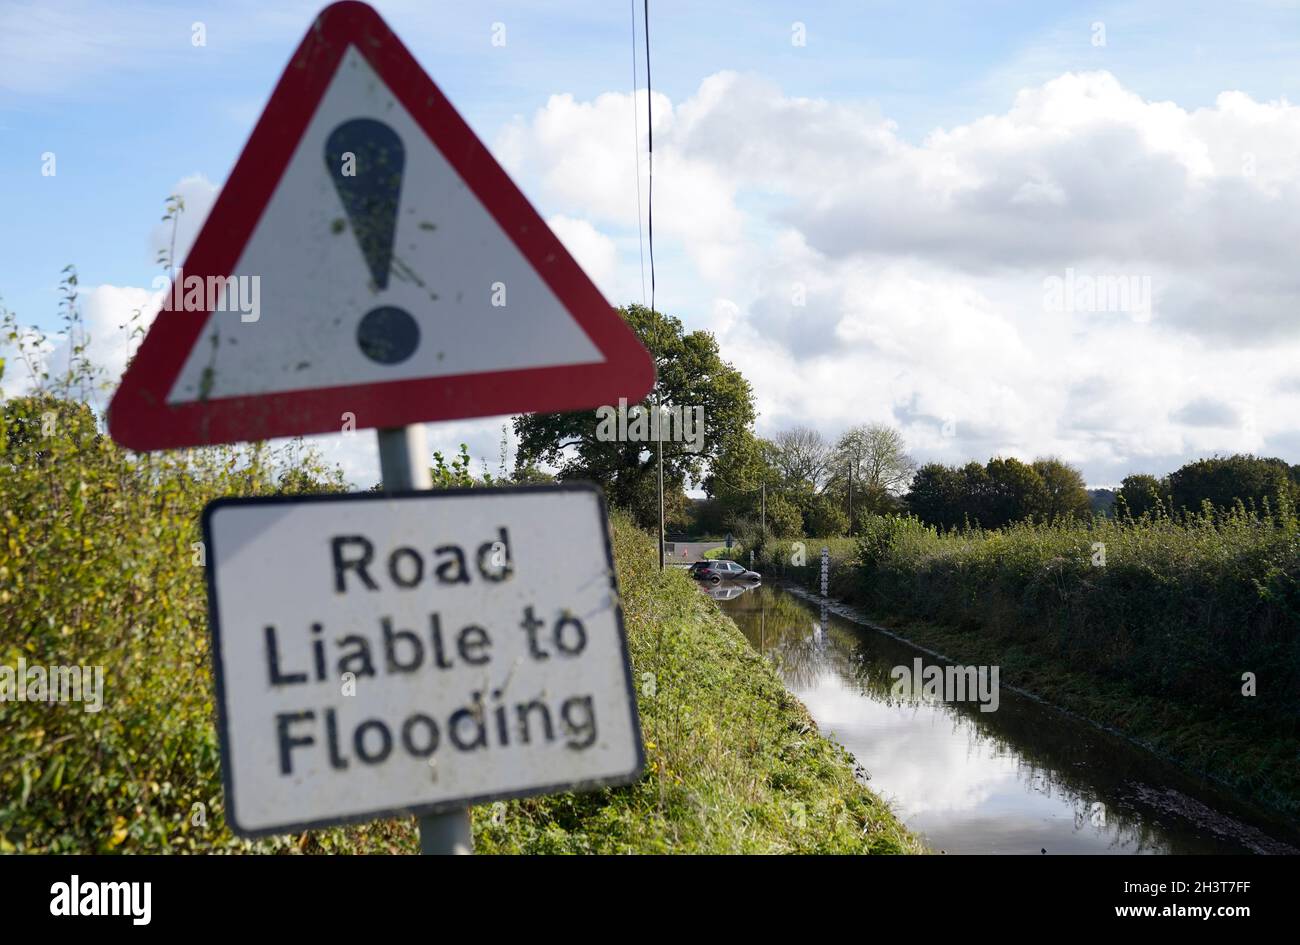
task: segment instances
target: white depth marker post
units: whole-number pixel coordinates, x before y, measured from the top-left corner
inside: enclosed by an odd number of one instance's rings
[[[377,431],[383,490],[390,491],[431,490],[432,482],[427,456],[425,429],[423,425],[417,424],[403,427],[383,428]],[[469,855],[474,851],[469,807],[462,807],[418,818],[421,854]]]

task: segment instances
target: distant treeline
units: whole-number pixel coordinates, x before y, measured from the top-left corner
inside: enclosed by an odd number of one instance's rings
[[[959,467],[932,463],[920,467],[902,501],[902,508],[929,525],[947,528],[975,525],[998,529],[1020,520],[1052,521],[1071,516],[1083,518],[1093,514],[1094,504],[1079,470],[1057,459],[1041,459],[1028,464],[1015,459],[994,458],[984,465],[974,462]],[[1249,454],[1196,460],[1161,478],[1144,474],[1126,476],[1108,513],[1121,518],[1181,511],[1201,511],[1207,504],[1216,510],[1230,510],[1238,504],[1261,512],[1295,507],[1300,494],[1300,465],[1292,466],[1278,458],[1260,458]]]
[[[1116,497],[1117,513],[1138,516],[1159,509],[1200,511],[1206,503],[1216,509],[1227,510],[1240,503],[1247,508],[1276,510],[1280,506],[1294,507],[1300,497],[1300,465],[1289,465],[1282,459],[1237,454],[1229,457],[1215,457],[1190,463],[1159,479],[1150,475],[1133,475],[1125,478]]]
[[[994,458],[984,465],[974,461],[958,468],[936,463],[926,464],[918,470],[904,499],[904,508],[928,524],[946,528],[977,524],[986,528],[1000,528],[1013,522],[1031,519],[1054,520],[1070,516],[1085,517],[1091,513],[1091,500],[1079,470],[1057,459],[1040,459],[1028,464],[1013,458]]]

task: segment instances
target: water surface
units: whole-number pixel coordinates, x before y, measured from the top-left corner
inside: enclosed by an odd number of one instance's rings
[[[1300,842],[1293,828],[1237,803],[1234,799],[1121,738],[1001,687],[997,711],[982,712],[976,702],[946,702],[895,696],[894,666],[947,665],[896,638],[831,613],[784,589],[768,587],[705,589],[740,627],[752,645],[772,661],[788,688],[804,702],[822,729],[846,747],[865,770],[872,789],[892,802],[898,814],[935,850],[953,853],[1230,853],[1297,852]]]

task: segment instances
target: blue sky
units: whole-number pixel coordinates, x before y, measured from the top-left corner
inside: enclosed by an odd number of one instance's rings
[[[783,138],[779,115],[836,114],[835,139],[850,143],[856,127],[886,139],[882,153],[927,157],[951,149],[959,175],[1000,150],[985,128],[997,115],[1016,126],[1015,97],[1071,73],[1109,76],[1043,95],[1051,108],[1079,111],[1090,98],[1137,102],[1125,128],[1079,139],[1079,147],[1027,155],[1023,166],[1034,187],[1071,198],[1072,156],[1096,145],[1099,162],[1138,160],[1123,149],[1158,123],[1165,102],[1196,125],[1193,144],[1146,144],[1194,169],[1197,152],[1215,152],[1220,94],[1239,91],[1248,103],[1275,104],[1267,119],[1280,129],[1258,148],[1262,157],[1292,154],[1290,102],[1300,97],[1300,10],[1295,3],[702,3],[653,1],[650,10],[654,85],[675,111],[664,138],[703,188],[744,178],[744,168],[727,170],[727,154],[760,148],[759,165],[789,146],[775,166],[808,160]],[[147,287],[158,272],[154,244],[164,199],[188,176],[222,184],[289,55],[319,7],[314,3],[0,2],[0,297],[24,322],[56,327],[59,272],[68,262],[77,265],[83,286]],[[379,3],[374,4],[484,140],[500,155],[545,217],[570,221],[561,238],[584,240],[615,255],[602,286],[614,302],[640,295],[636,227],[563,182],[554,143],[543,143],[544,120],[562,95],[587,106],[606,93],[628,94],[632,81],[632,3]],[[847,265],[907,281],[977,293],[989,306],[1011,305],[1023,285],[992,284],[998,271],[1021,269],[1036,288],[1045,277],[1108,255],[1085,247],[1060,254],[1039,271],[1018,257],[953,256],[930,233],[895,251],[878,245],[908,217],[864,219],[862,226],[885,231],[868,246],[839,246],[824,192],[775,172],[769,180],[757,172],[735,185],[718,212],[734,213],[741,247],[692,243],[690,222],[667,217],[690,203],[657,205],[660,304],[694,327],[710,328],[751,374],[773,370],[771,345],[782,336],[766,318],[769,291],[751,275],[727,281],[728,261],[771,254],[788,261],[790,237],[822,268],[808,279],[845,286]],[[1205,416],[1266,414],[1272,388],[1240,396],[1197,387],[1159,416],[1193,418],[1191,433],[1162,428],[1144,447],[1140,430],[1097,432],[1072,404],[1099,375],[1095,364],[1062,381],[1051,430],[1003,408],[1000,433],[990,416],[972,417],[954,443],[915,437],[924,457],[960,459],[963,452],[1060,453],[1084,466],[1093,481],[1114,481],[1125,469],[1158,468],[1210,448],[1281,451],[1288,431],[1251,428],[1258,442],[1197,428],[1194,392],[1210,399]],[[862,390],[860,417],[936,425],[965,391],[944,389],[944,369],[931,377],[897,357],[894,382],[911,388]],[[1185,303],[1158,330],[1186,329],[1189,348],[1206,345],[1201,307],[1226,292],[1160,278],[1179,271],[1204,274],[1196,258],[1156,259],[1137,244],[1128,257],[1109,253],[1106,271],[1150,273]],[[801,414],[796,394],[755,377],[765,428],[807,420],[830,434],[854,418],[848,410]],[[725,95],[775,103],[771,111],[709,106],[703,91],[710,76],[740,74]],[[835,325],[840,339],[869,339],[875,358],[889,347],[839,296]],[[1266,312],[1289,301],[1268,299],[1233,343],[1244,351],[1273,331]],[[835,366],[792,343],[780,371],[810,374]],[[1069,328],[1081,348],[1105,343],[1114,325]],[[1030,355],[1042,359],[1040,328],[1030,323],[1011,329]],[[1261,201],[1290,199],[1293,190],[1275,167],[1277,183]],[[1011,377],[1005,386],[1018,401],[1038,400]],[[40,175],[45,152],[57,156],[57,176]],[[644,84],[643,39],[637,27],[638,84]],[[631,100],[627,100],[625,145],[633,152]],[[196,21],[206,28],[206,47],[190,42]],[[671,154],[657,184],[673,188]],[[796,23],[806,26],[807,45],[791,44]],[[496,23],[505,25],[505,46],[491,44]],[[629,174],[624,188],[634,207],[636,179]],[[684,116],[704,115],[688,130]]]
[[[74,3],[5,1],[0,7],[0,256],[4,261],[0,296],[27,321],[54,326],[59,270],[76,263],[84,284],[146,285],[157,271],[147,237],[177,179],[199,172],[219,184],[230,170],[284,64],[319,6],[315,3]],[[690,94],[704,77],[722,70],[754,71],[773,81],[788,95],[870,102],[914,141],[936,126],[966,121],[1000,105],[1019,87],[1073,68],[1105,65],[1146,97],[1175,99],[1186,108],[1205,104],[1224,88],[1239,88],[1266,98],[1300,96],[1300,11],[1292,4],[925,3],[701,3],[656,1],[650,5],[653,85],[676,101]],[[632,3],[389,3],[375,4],[475,129],[488,143],[511,117],[532,114],[552,93],[567,92],[582,100],[632,83]],[[1103,51],[1091,46],[1091,22],[1106,22],[1109,42]],[[789,40],[796,21],[807,26],[808,46],[795,49]],[[57,177],[41,178],[41,154],[57,154]],[[190,28],[197,21],[207,25],[207,47],[193,47]],[[506,47],[491,46],[491,30],[497,21],[506,25]],[[639,82],[644,84],[643,36],[638,32]]]

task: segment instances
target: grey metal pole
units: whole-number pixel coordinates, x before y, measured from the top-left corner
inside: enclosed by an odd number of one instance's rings
[[[659,554],[659,570],[663,570],[665,566],[664,500],[663,458],[662,439],[662,412],[661,403],[658,403],[656,409],[659,414],[660,431],[657,437],[658,469],[658,532]]]
[[[424,425],[405,426],[377,430],[382,482],[384,490],[428,490],[432,485]],[[461,855],[474,852],[469,807],[462,807],[438,814],[418,818],[421,853]]]
[[[472,832],[469,807],[462,807],[440,814],[429,815],[419,818],[420,852],[425,855],[469,855],[473,853]]]
[[[432,482],[428,460],[425,430],[421,424],[404,427],[381,429],[377,430],[382,483],[385,490],[426,490],[431,488]]]

